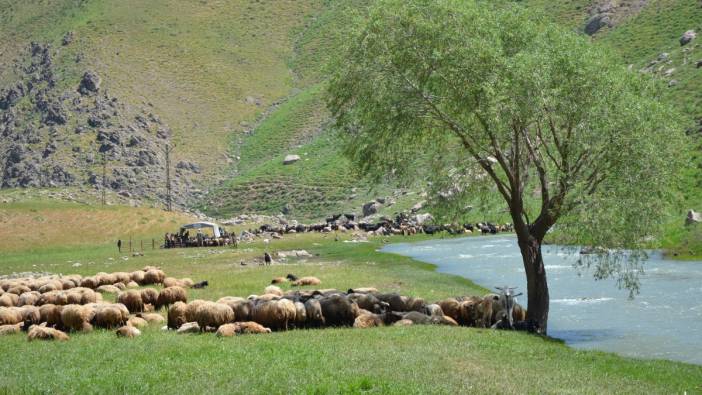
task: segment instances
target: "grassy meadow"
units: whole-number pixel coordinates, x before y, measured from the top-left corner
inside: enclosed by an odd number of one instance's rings
[[[0,345],[0,393],[132,393],[136,392],[205,393],[598,393],[702,393],[702,367],[675,362],[638,360],[601,352],[574,350],[557,341],[525,334],[457,327],[388,327],[363,330],[345,329],[302,330],[222,339],[211,334],[183,335],[163,331],[155,324],[136,339],[118,339],[112,331],[98,330],[88,334],[74,333],[68,343],[28,342],[23,334],[4,336]],[[238,248],[145,249],[143,257],[118,253],[112,241],[86,245],[47,236],[43,248],[3,250],[0,273],[31,271],[89,275],[99,272],[130,271],[149,265],[160,265],[168,275],[209,281],[209,288],[189,290],[189,299],[217,299],[223,296],[244,296],[261,293],[272,277],[293,273],[299,276],[314,275],[321,279],[323,288],[375,287],[433,301],[449,296],[486,293],[484,289],[461,277],[437,273],[434,266],[404,257],[377,252],[386,242],[407,241],[404,237],[371,238],[369,242],[353,243],[349,234],[341,234],[338,242],[333,234],[288,235],[265,246],[262,241],[240,244]],[[264,248],[274,252],[305,248],[313,257],[278,259],[270,266],[259,266]],[[425,235],[409,239],[421,240]],[[140,233],[146,239],[148,231]]]

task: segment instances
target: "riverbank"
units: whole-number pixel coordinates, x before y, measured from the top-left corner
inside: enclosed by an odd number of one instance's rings
[[[607,353],[574,350],[561,343],[525,334],[467,328],[429,327],[305,330],[220,340],[211,334],[179,335],[153,327],[145,330],[143,336],[133,340],[117,339],[112,332],[99,330],[88,334],[74,334],[68,343],[28,343],[23,335],[2,337],[0,345],[0,393],[65,392],[132,393],[136,392],[319,393],[525,393],[702,393],[702,367],[661,360],[638,360]],[[386,242],[417,241],[422,238],[372,238],[369,243],[336,242],[333,235],[308,234],[287,236],[282,240],[271,240],[270,250],[306,249],[313,257],[300,260],[292,259],[266,267],[253,264],[253,258],[262,256],[263,242],[242,244],[239,249],[198,249],[146,251],[145,256],[123,259],[112,245],[63,251],[58,255],[14,252],[0,263],[0,273],[19,270],[90,274],[102,271],[134,270],[147,265],[159,265],[170,275],[210,281],[209,288],[189,291],[189,298],[214,299],[227,295],[261,293],[272,277],[289,273],[318,276],[323,287],[340,288],[367,286],[435,300],[449,296],[485,293],[485,289],[459,276],[438,273],[435,266],[396,255],[377,252]]]

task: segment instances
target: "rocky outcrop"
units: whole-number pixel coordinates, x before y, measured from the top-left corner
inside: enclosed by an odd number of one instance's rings
[[[687,226],[695,224],[702,222],[702,213],[697,212],[691,209],[690,209],[687,214],[686,218],[685,223]]]
[[[19,79],[0,89],[0,188],[69,186],[86,184],[98,189],[103,188],[102,165],[106,163],[106,187],[117,192],[125,192],[136,199],[145,198],[166,201],[166,164],[164,148],[171,134],[169,128],[150,109],[133,107],[112,96],[102,87],[103,81],[94,71],[85,72],[80,80],[66,90],[57,89],[54,79],[53,49],[47,45],[32,43],[23,59],[18,59],[15,73]],[[193,163],[184,161],[177,164],[171,175],[172,198],[176,205],[184,205],[187,200],[192,176],[200,172],[200,167]]]
[[[612,0],[598,0],[589,10],[589,17],[583,28],[584,32],[589,35],[594,35],[603,28],[611,28],[620,24],[625,20],[639,13],[647,4],[649,0],[633,0],[624,2]]]
[[[290,154],[292,155],[286,155],[283,161],[284,166],[285,165],[289,165],[299,161],[302,158],[298,155],[294,155]]]
[[[693,30],[688,30],[683,34],[679,40],[681,46],[683,46],[689,43],[694,39],[696,38],[696,32]]]

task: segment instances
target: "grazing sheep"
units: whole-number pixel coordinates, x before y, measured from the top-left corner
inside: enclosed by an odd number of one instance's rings
[[[227,296],[229,297],[224,297],[217,300],[217,303],[225,304],[232,308],[235,314],[235,320],[240,321],[250,321],[253,308],[253,302],[239,297],[231,297]]]
[[[166,277],[164,272],[159,269],[151,269],[146,271],[144,275],[143,281],[140,283],[143,285],[158,284],[162,284]]]
[[[164,287],[179,286],[183,286],[180,280],[177,279],[173,277],[166,277],[163,281],[163,285]]]
[[[359,329],[374,327],[385,326],[385,314],[362,313],[358,315],[355,319],[353,325],[354,328],[361,328]]]
[[[321,327],[325,325],[325,319],[323,315],[321,305],[318,299],[310,299],[305,302],[305,306],[308,326],[313,327]]]
[[[17,306],[32,305],[36,305],[41,296],[41,294],[37,291],[32,291],[21,294],[18,299]]]
[[[163,288],[159,293],[155,304],[154,305],[155,309],[158,310],[163,307],[166,307],[167,310],[169,306],[177,301],[187,302],[187,292],[184,288],[177,286]]]
[[[9,325],[0,325],[0,336],[7,335],[15,334],[20,332],[21,331],[23,327],[23,323],[17,323],[19,324]]]
[[[102,272],[100,273],[99,273],[95,276],[98,282],[98,286],[103,285],[111,285],[117,282],[116,276]]]
[[[149,323],[144,319],[140,317],[136,316],[129,318],[126,323],[127,326],[131,326],[137,328],[142,328],[147,327]]]
[[[144,319],[147,323],[151,324],[152,323],[162,323],[166,321],[166,320],[162,315],[154,313],[137,313],[136,317]]]
[[[292,282],[293,287],[294,286],[308,286],[312,285],[316,286],[321,284],[321,282],[318,278],[314,277],[302,277]]]
[[[356,303],[359,307],[359,308],[367,310],[374,313],[382,313],[389,309],[389,304],[385,302],[380,301],[377,297],[372,294],[358,293],[348,294],[349,299]]]
[[[42,325],[34,325],[29,328],[28,335],[28,341],[39,340],[51,340],[66,341],[70,339],[67,334],[59,330],[52,328],[46,327]]]
[[[145,288],[140,291],[140,292],[143,304],[148,304],[155,305],[158,299],[159,292],[155,289],[151,288]]]
[[[127,325],[123,326],[116,330],[116,335],[119,337],[133,338],[141,335],[141,331],[135,327]]]
[[[216,336],[219,337],[232,337],[236,335],[236,326],[233,324],[226,324],[219,326],[219,327],[216,332]]]
[[[144,305],[141,294],[138,290],[127,290],[127,291],[119,293],[117,297],[117,302],[122,304],[126,306],[130,313],[144,312]]]
[[[274,285],[268,285],[264,290],[264,295],[268,294],[269,295],[274,295],[282,297],[284,295],[283,294],[282,290],[278,287]]]
[[[101,285],[95,290],[98,292],[103,293],[107,293],[116,294],[120,292],[119,288],[113,285]]]
[[[188,307],[185,303],[181,302],[177,302],[172,305],[168,311],[167,326],[172,329],[176,329],[180,328],[183,324],[187,323],[186,314]]]
[[[196,317],[196,321],[203,332],[208,327],[218,328],[220,326],[234,321],[235,316],[233,311],[229,305],[212,302],[205,302],[197,308],[195,315]]]
[[[448,298],[437,302],[437,303],[446,316],[450,317],[457,321],[460,320],[460,303],[454,298]]]
[[[18,296],[22,294],[23,293],[32,291],[33,290],[24,285],[15,285],[7,290],[7,293],[12,294],[14,294]]]
[[[14,325],[23,322],[23,318],[22,309],[17,307],[0,307],[0,325]]]
[[[293,322],[295,327],[298,328],[303,328],[306,324],[307,318],[306,313],[306,309],[304,304],[300,302],[294,302],[295,310],[296,308],[296,313],[295,318]]]
[[[187,288],[192,288],[195,284],[193,280],[189,278],[183,278],[179,280],[181,284],[182,287]]]
[[[92,317],[93,311],[89,306],[78,305],[74,304],[71,304],[64,306],[61,312],[61,319],[64,327],[76,331],[91,331],[93,326],[89,323]]]
[[[272,279],[271,284],[277,284],[287,282],[287,279],[284,277],[276,277]]]
[[[200,306],[207,302],[208,301],[197,299],[187,304],[187,308],[185,312],[186,318],[186,322],[192,322],[196,321],[196,312],[199,307]]]
[[[253,321],[270,328],[274,330],[288,330],[288,324],[294,320],[296,316],[296,311],[294,303],[287,299],[279,299],[281,300],[262,301],[255,303],[252,315]]]
[[[446,316],[439,317],[435,317],[429,316],[419,312],[413,311],[403,314],[402,319],[409,320],[416,324],[422,325],[437,324],[456,326],[459,324],[453,318]]]
[[[145,272],[143,271],[135,271],[131,273],[130,274],[131,281],[136,283],[137,284],[142,284],[144,281],[145,276]]]
[[[40,322],[46,322],[47,326],[54,327],[62,327],[61,313],[63,306],[51,304],[45,304],[39,307],[40,318]]]
[[[119,290],[119,291],[123,291],[127,288],[125,284],[121,282],[118,282],[113,285],[113,286]]]
[[[426,303],[424,299],[420,298],[419,298],[410,297],[405,300],[405,307],[407,311],[415,311],[420,312],[424,311],[427,304]]]
[[[131,280],[131,274],[126,272],[116,272],[112,274],[116,280],[114,284],[121,283],[126,286]]]
[[[41,322],[41,317],[39,308],[35,306],[31,305],[27,305],[20,307],[23,322],[27,325],[27,329],[31,324],[37,324]]]
[[[81,278],[80,287],[82,287],[92,289],[96,289],[100,284],[98,279],[95,277],[86,277],[82,279]]]
[[[134,289],[135,288],[139,288],[139,284],[137,282],[133,281],[129,281],[126,285],[126,288]]]
[[[381,301],[389,304],[390,310],[395,311],[407,311],[406,304],[406,299],[396,293],[391,293],[387,294],[379,294],[375,296]]]
[[[53,280],[55,281],[50,281],[39,287],[37,291],[40,293],[43,293],[51,291],[59,290],[63,290],[63,283],[57,280]]]
[[[464,298],[459,304],[458,311],[458,318],[455,320],[460,324],[466,326],[476,326],[483,321],[482,311],[479,308],[479,306],[482,301],[481,297],[473,296]]]
[[[39,299],[36,303],[37,306],[41,306],[46,304],[59,305],[64,305],[68,304],[66,291],[52,291],[41,295]]]
[[[122,310],[116,305],[102,305],[97,307],[94,319],[95,325],[102,328],[110,329],[124,325],[128,318],[128,312],[126,312],[126,317]]]
[[[352,326],[357,315],[358,310],[358,306],[347,298],[340,295],[333,295],[319,299],[323,315],[327,326]]]
[[[187,322],[179,327],[176,332],[180,334],[189,333],[198,333],[200,332],[200,328],[197,322]]]
[[[2,295],[0,295],[0,307],[10,307],[15,306],[17,305],[19,300],[19,296],[13,293],[5,293]]]
[[[80,283],[81,279],[79,278],[75,279],[67,278],[63,278],[59,280],[61,283],[61,288],[62,290],[66,290],[71,289],[77,287]]]
[[[101,297],[99,293],[97,293],[91,289],[83,287],[76,287],[65,292],[67,299],[67,304],[82,304],[95,303],[99,300],[101,300]]]

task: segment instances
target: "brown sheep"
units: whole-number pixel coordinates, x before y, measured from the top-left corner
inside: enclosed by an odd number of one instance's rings
[[[272,279],[271,284],[278,284],[282,283],[287,282],[287,278],[283,277],[276,277]]]
[[[394,326],[410,326],[414,325],[414,322],[408,319],[402,319],[398,321],[397,321],[392,325]]]
[[[55,327],[57,326],[60,327],[62,326],[61,314],[62,306],[51,304],[45,304],[39,307],[40,317],[40,322],[45,322],[48,326]]]
[[[145,320],[148,324],[155,323],[162,323],[166,321],[166,320],[162,315],[154,313],[140,313],[136,315],[136,316]]]
[[[66,291],[67,300],[68,304],[84,304],[95,303],[102,299],[101,298],[100,294],[91,289],[83,287],[77,287]]]
[[[181,286],[185,288],[192,288],[195,284],[195,283],[192,279],[188,278],[181,278],[180,281],[182,285]]]
[[[413,311],[422,312],[424,311],[427,304],[426,303],[424,299],[420,298],[419,298],[410,297],[405,300],[406,310],[409,311]]]
[[[260,324],[275,330],[288,330],[288,324],[294,320],[296,316],[296,311],[294,303],[287,299],[260,302],[255,304],[252,315],[254,321]]]
[[[314,277],[302,277],[297,280],[292,282],[292,285],[297,286],[321,285],[321,281],[318,278]]]
[[[116,272],[112,274],[116,280],[114,284],[119,283],[126,285],[131,281],[131,278],[130,273],[124,272]]]
[[[65,341],[69,340],[69,336],[65,333],[59,330],[52,328],[46,327],[42,325],[34,325],[29,328],[28,335],[28,341],[39,340],[52,340]]]
[[[102,328],[111,329],[117,327],[123,326],[128,319],[128,311],[125,317],[124,312],[116,305],[102,305],[97,307],[95,317],[95,325]]]
[[[173,277],[166,277],[163,281],[163,286],[167,288],[167,287],[178,286],[182,286],[182,285],[181,281]]]
[[[145,274],[143,280],[141,284],[143,285],[158,284],[162,284],[166,277],[164,272],[159,269],[149,269]]]
[[[307,319],[306,313],[306,309],[304,304],[300,302],[294,302],[295,310],[296,308],[296,313],[294,321],[294,326],[297,328],[302,328],[306,325]]]
[[[0,325],[0,336],[7,335],[15,334],[20,332],[23,326],[23,323],[16,323],[18,324],[10,325]]]
[[[126,288],[134,289],[135,288],[139,288],[139,284],[134,281],[131,281],[126,284]]]
[[[0,307],[0,325],[12,325],[23,322],[23,318],[22,309],[17,307]]]
[[[271,329],[265,327],[255,322],[248,321],[246,322],[238,322],[230,324],[221,325],[218,329],[216,335],[219,337],[231,337],[237,334],[256,334],[271,333]]]
[[[227,323],[233,322],[235,317],[232,309],[228,305],[212,302],[205,302],[197,308],[196,313],[195,311],[196,321],[203,332],[208,327],[216,328]]]
[[[459,309],[457,322],[462,325],[467,326],[478,326],[478,323],[482,322],[482,314],[479,310],[479,306],[482,301],[480,297],[473,296],[473,297],[464,298],[464,300],[459,303]]]
[[[515,304],[513,308],[513,320],[514,322],[525,321],[526,319],[527,313],[526,309],[522,306],[516,303]]]
[[[96,289],[100,284],[99,280],[94,276],[90,277],[86,277],[82,279],[81,278],[80,287],[82,287],[92,289]]]
[[[61,319],[64,327],[76,331],[89,331],[93,329],[90,323],[93,314],[93,310],[91,307],[87,306],[72,304],[64,306],[61,312]]]
[[[239,297],[224,297],[217,300],[217,303],[222,303],[227,305],[231,307],[235,314],[235,320],[240,321],[250,321],[253,308],[253,302]]]
[[[423,312],[428,315],[433,316],[443,316],[445,315],[443,311],[439,305],[437,304],[430,304],[425,307],[425,308]]]
[[[325,319],[323,315],[321,305],[318,299],[310,299],[305,302],[306,315],[307,319],[307,325],[313,327],[323,327],[325,324]]]
[[[282,297],[284,295],[283,294],[282,290],[278,287],[274,285],[268,285],[264,290],[264,295],[274,295]]]
[[[21,294],[18,299],[17,306],[32,305],[36,305],[41,296],[41,294],[37,291],[32,291]]]
[[[136,316],[132,317],[130,317],[128,321],[127,319],[126,325],[131,326],[137,328],[143,328],[147,326],[148,326],[148,322],[144,319],[140,317]]]
[[[123,326],[116,330],[116,335],[119,337],[133,338],[141,335],[141,331],[135,327],[127,325],[128,326]]]
[[[188,322],[186,318],[186,312],[188,307],[185,303],[181,302],[177,302],[172,305],[168,311],[167,326],[172,329],[178,329],[184,324]]]
[[[187,308],[185,311],[186,322],[192,322],[196,321],[196,309],[208,301],[198,299],[188,303],[187,304]]]
[[[225,324],[220,326],[219,326],[216,332],[216,336],[219,337],[232,337],[236,335],[236,326],[233,324]]]
[[[145,276],[145,272],[143,271],[137,271],[130,273],[130,275],[131,281],[135,282],[137,284],[142,284],[144,281]]]
[[[154,306],[158,311],[162,307],[166,307],[166,308],[177,301],[187,302],[187,292],[184,288],[176,286],[165,288],[159,292],[157,300]]]
[[[53,280],[46,283],[40,287],[36,290],[40,293],[44,293],[46,292],[58,290],[63,290],[63,286],[62,282],[57,280]]]
[[[102,272],[100,273],[99,273],[95,276],[99,284],[99,286],[102,285],[112,285],[117,282],[117,277],[112,274]]]
[[[144,305],[141,294],[138,290],[128,290],[117,295],[117,302],[122,304],[126,306],[130,313],[144,312]]]
[[[383,326],[384,324],[383,319],[378,315],[370,313],[366,314],[364,313],[355,318],[353,325],[354,328],[366,328]]]
[[[118,282],[113,285],[113,286],[119,290],[119,291],[123,291],[127,288],[125,284],[121,282]]]
[[[152,288],[145,288],[140,291],[142,300],[144,304],[148,304],[155,305],[157,301],[158,297],[158,293],[159,294],[157,290]]]
[[[24,285],[15,285],[7,290],[7,293],[14,294],[18,296],[22,294],[23,293],[32,291],[33,290]]]
[[[460,319],[460,303],[454,298],[448,298],[437,302],[441,309],[445,315],[450,317],[457,321],[461,320]]]
[[[19,300],[19,296],[17,294],[11,293],[5,293],[2,295],[0,295],[0,307],[12,307],[17,305]]]
[[[39,324],[41,321],[41,317],[39,308],[35,306],[31,305],[28,305],[20,307],[23,321],[32,324]]]

